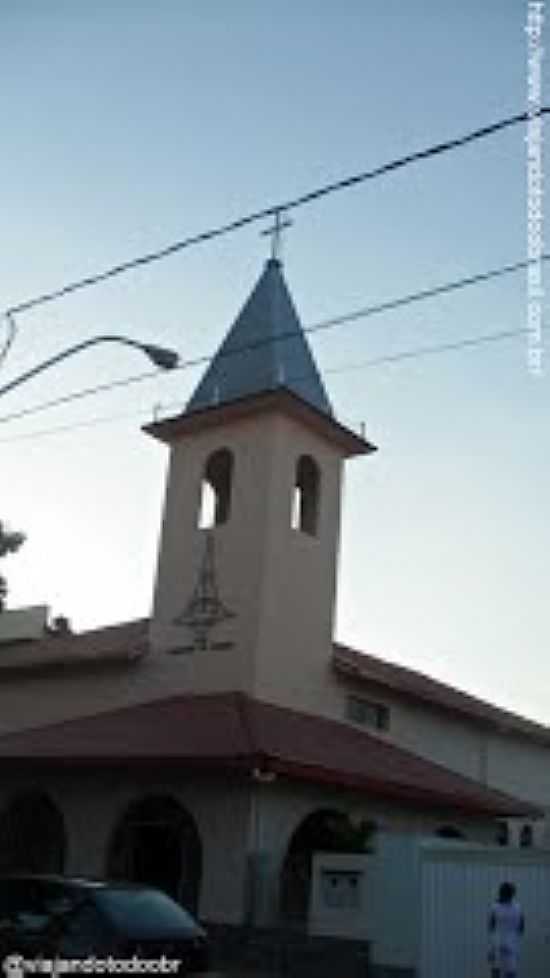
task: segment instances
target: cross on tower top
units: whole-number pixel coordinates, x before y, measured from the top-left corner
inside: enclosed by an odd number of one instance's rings
[[[284,213],[281,209],[274,212],[274,222],[273,226],[261,232],[262,236],[271,236],[271,258],[279,261],[281,250],[282,233],[284,229],[291,227],[293,222],[288,219],[283,218]]]

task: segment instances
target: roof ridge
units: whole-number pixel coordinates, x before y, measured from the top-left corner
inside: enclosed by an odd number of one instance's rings
[[[200,700],[216,700],[220,701],[229,700],[239,693],[232,692],[204,693],[174,693],[167,696],[162,694],[149,699],[132,702],[127,702],[122,705],[112,707],[107,710],[101,710],[84,714],[80,713],[74,716],[50,722],[3,732],[0,729],[0,743],[10,737],[34,731],[50,731],[62,728],[74,723],[100,719],[105,719],[139,709],[153,708],[161,703],[167,705],[177,701]]]

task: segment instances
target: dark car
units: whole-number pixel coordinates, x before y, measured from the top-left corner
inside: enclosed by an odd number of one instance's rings
[[[135,955],[143,960],[158,961],[161,957],[180,962],[169,973],[183,975],[191,975],[206,971],[208,966],[207,933],[189,913],[163,892],[148,886],[53,876],[11,875],[0,877],[0,960],[11,954],[18,954],[27,960],[35,958],[85,959],[90,957],[129,960]]]

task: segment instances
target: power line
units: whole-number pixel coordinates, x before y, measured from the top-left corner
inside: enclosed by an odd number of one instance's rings
[[[138,268],[159,261],[188,248],[240,230],[246,226],[285,211],[293,210],[314,202],[330,194],[350,188],[418,162],[452,151],[526,121],[531,118],[526,111],[471,131],[465,134],[392,160],[373,168],[324,185],[292,199],[272,205],[229,222],[174,242],[160,249],[115,265],[102,271],[67,284],[55,290],[44,293],[14,305],[5,310],[4,315],[21,313],[67,296],[77,291],[94,286]],[[544,115],[550,113],[550,107],[542,107],[537,114]]]
[[[505,330],[473,337],[465,337],[445,343],[419,347],[362,361],[325,369],[323,374],[337,374],[395,363],[431,355],[436,355],[511,339],[515,339],[530,332],[528,327],[512,330]],[[36,439],[86,428],[132,419],[150,412],[142,410],[56,426],[48,429],[0,438],[0,444]],[[181,406],[181,402],[174,402],[165,406],[165,410]],[[290,382],[296,382],[306,377],[289,378]],[[546,331],[550,330],[550,325],[542,325],[541,330]]]
[[[51,428],[0,438],[0,444],[39,439],[44,437],[53,436],[76,430],[90,428],[134,419],[142,415],[149,414],[148,410],[143,409],[142,411],[127,412],[109,416],[93,418],[77,422],[73,422],[51,427]]]
[[[310,334],[339,327],[345,324],[393,310],[418,302],[457,291],[514,273],[526,268],[532,262],[526,261],[519,261],[498,268],[468,276],[400,297],[364,307],[344,315],[336,317],[305,327],[303,332]],[[150,370],[138,374],[86,388],[4,415],[0,416],[0,423],[5,423],[106,392],[152,379],[158,379],[161,372],[156,370]],[[241,355],[262,346],[272,343],[273,339],[269,337],[223,353],[224,358]],[[176,369],[182,371],[210,364],[215,354],[208,354],[181,362]],[[296,333],[289,331],[276,336],[277,342],[293,338]],[[550,260],[550,253],[545,253],[540,259],[544,261]]]
[[[374,315],[394,310],[403,306],[460,290],[517,272],[528,267],[533,261],[523,260],[484,272],[478,273],[413,293],[409,293],[402,297],[365,307],[339,317],[332,318],[304,329],[308,333],[328,329]],[[550,253],[544,253],[541,257],[541,261],[550,261]]]
[[[407,351],[400,351],[394,354],[388,354],[368,360],[323,370],[323,374],[348,372],[354,370],[359,370],[380,365],[394,363],[429,355],[450,352],[518,337],[530,333],[529,328],[525,327],[513,330],[505,330],[473,337],[466,337],[440,344],[413,348]],[[550,326],[541,326],[542,330],[549,330]]]

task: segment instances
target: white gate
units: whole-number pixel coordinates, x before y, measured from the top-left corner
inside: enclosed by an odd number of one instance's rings
[[[526,929],[523,941],[520,971],[521,978],[547,978],[550,974],[550,853],[538,850],[521,850],[426,843],[420,846],[419,870],[421,918],[419,978],[486,978],[490,972],[487,961],[488,941],[487,925],[489,909],[502,882],[509,881],[516,885],[518,897],[525,912]]]

